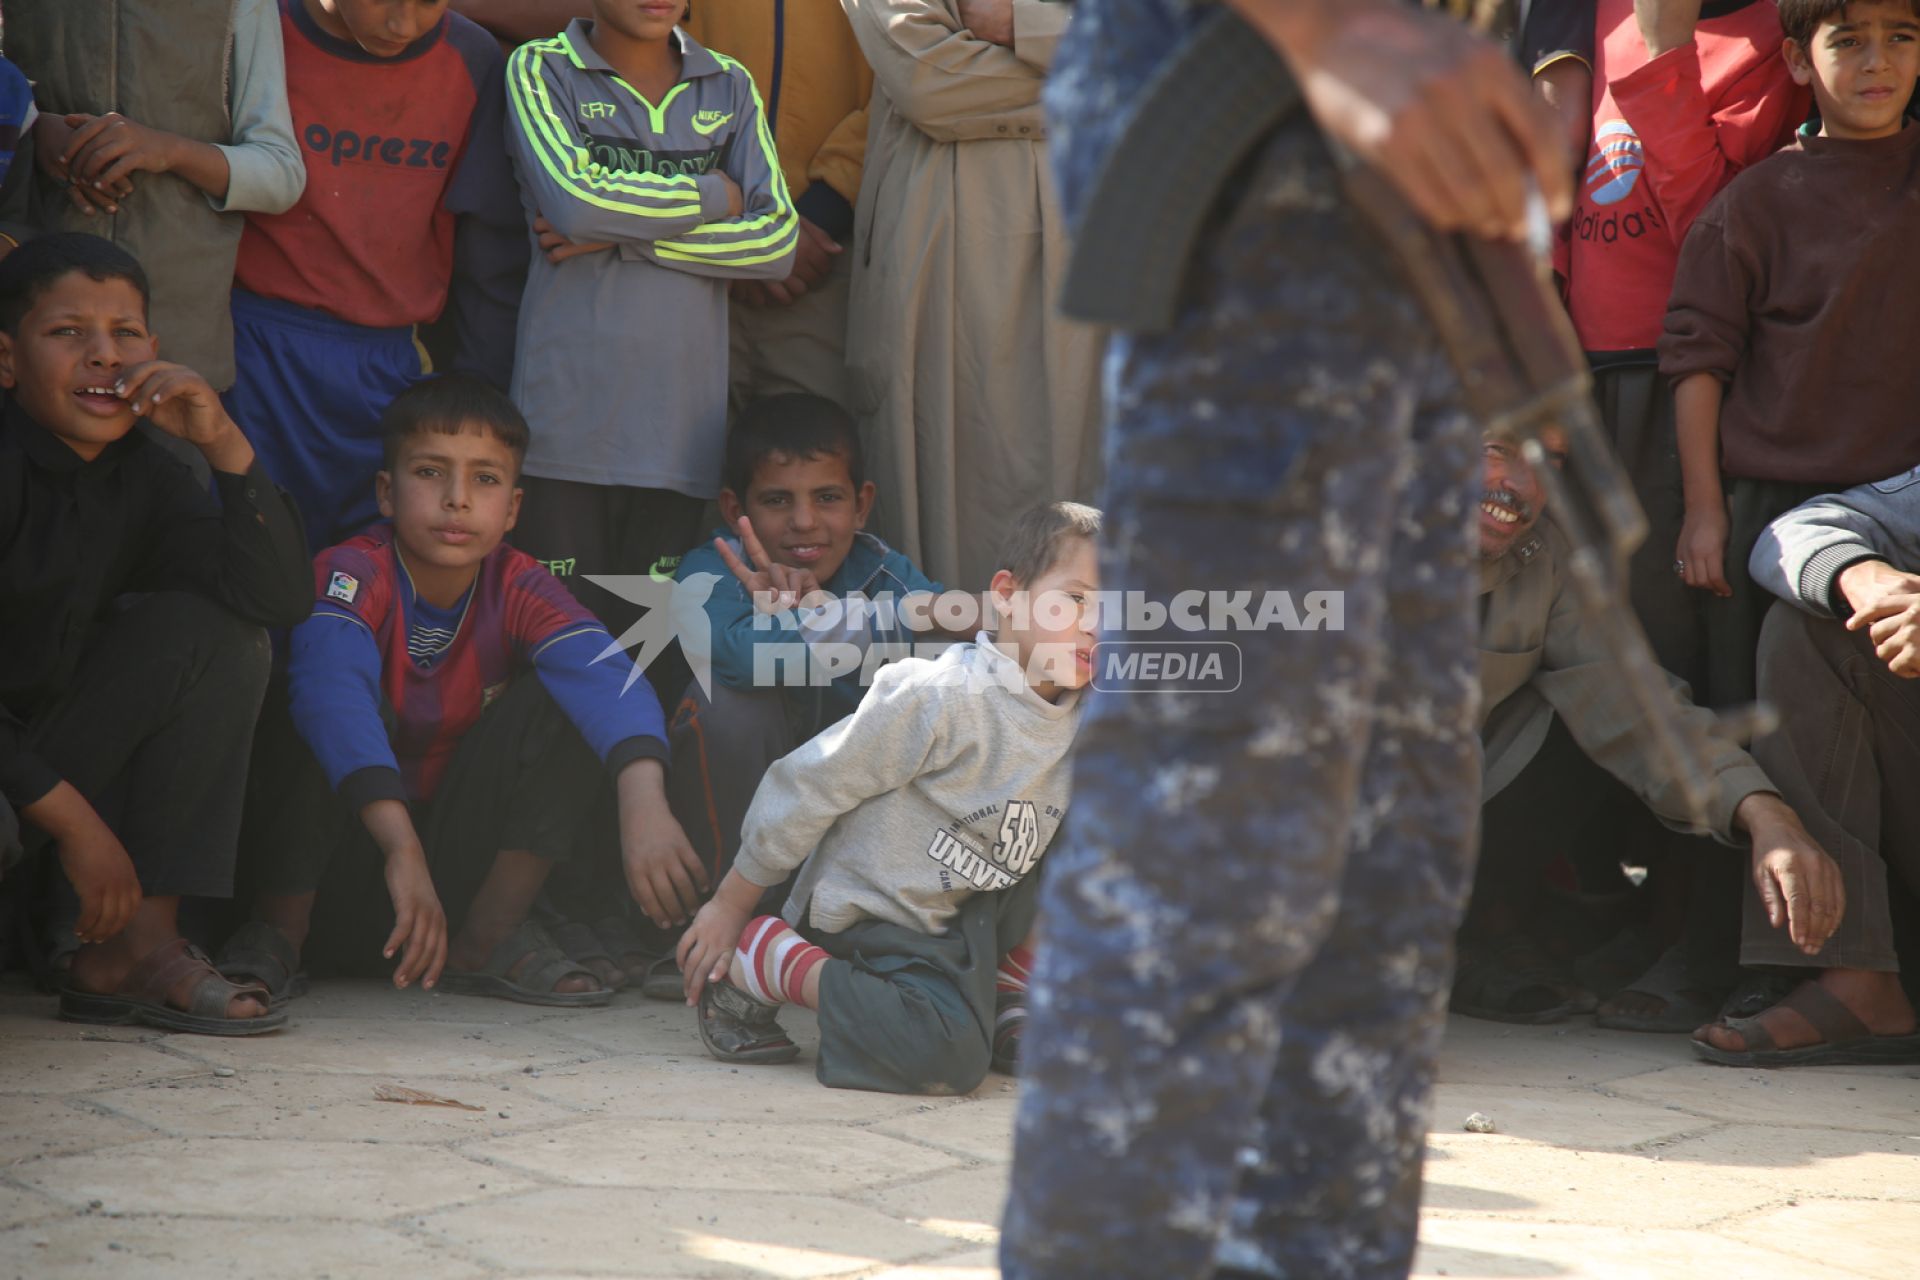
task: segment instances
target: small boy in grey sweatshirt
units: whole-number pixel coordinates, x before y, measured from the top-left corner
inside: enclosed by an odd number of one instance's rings
[[[786,1062],[799,1052],[774,1020],[781,1002],[817,1009],[821,1038],[817,1077],[828,1086],[908,1093],[967,1093],[993,1065],[1011,1069],[1023,1020],[1029,937],[1037,904],[1035,868],[1064,816],[1069,794],[1069,755],[1097,632],[1097,511],[1075,503],[1053,503],[1029,511],[1012,529],[991,586],[999,627],[932,660],[906,659],[883,668],[855,712],[770,767],[749,809],[734,867],[686,931],[677,953],[703,1041],[716,1059],[746,1063]],[[751,915],[765,888],[779,883],[801,867],[783,918]]]

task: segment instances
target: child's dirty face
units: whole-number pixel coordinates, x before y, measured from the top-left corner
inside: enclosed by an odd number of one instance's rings
[[[1807,48],[1789,41],[1786,53],[1795,81],[1813,87],[1825,136],[1860,139],[1890,136],[1904,127],[1904,113],[1920,76],[1920,24],[1910,0],[1854,0],[1839,13],[1818,25]]]
[[[135,415],[130,403],[115,392],[115,384],[126,370],[157,358],[157,341],[147,330],[146,308],[138,289],[125,279],[96,280],[76,269],[50,282],[13,334],[0,334],[0,385],[8,388],[22,409],[88,461],[133,429]]]
[[[798,459],[775,452],[757,466],[743,501],[728,502],[731,493],[722,495],[721,505],[730,525],[736,524],[740,514],[747,515],[760,542],[775,561],[791,568],[807,570],[823,585],[836,574],[850,552],[856,532],[864,528],[876,490],[871,481],[855,487],[845,457],[836,453]]]
[[[1029,684],[1049,700],[1065,690],[1083,688],[1093,676],[1093,648],[1098,638],[1100,623],[1097,601],[1099,575],[1096,545],[1087,537],[1071,537],[1051,566],[1031,583],[1021,584],[1004,569],[994,577],[993,588],[1000,617],[996,640],[1023,665]]]
[[[593,9],[597,21],[634,40],[657,41],[666,39],[677,24],[683,21],[688,10],[688,0],[594,0]]]
[[[451,570],[476,565],[497,547],[516,522],[523,492],[515,486],[517,467],[512,451],[481,424],[467,424],[457,433],[419,431],[404,442],[390,471],[380,472],[376,487],[381,514],[393,521],[399,545],[413,562]]]
[[[326,27],[335,29],[374,56],[384,58],[398,57],[412,43],[431,32],[447,11],[448,0],[305,0],[310,13],[317,5],[322,12],[313,15]]]

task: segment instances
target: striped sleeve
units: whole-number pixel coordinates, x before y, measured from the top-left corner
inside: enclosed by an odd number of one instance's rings
[[[741,189],[744,209],[740,217],[714,221],[640,247],[638,251],[662,265],[694,274],[733,279],[784,279],[790,274],[799,232],[799,218],[788,190],[758,91],[746,69],[733,59],[715,53],[733,81],[738,126],[728,145],[723,168]]]
[[[508,58],[508,144],[519,180],[532,197],[532,204],[561,234],[574,241],[606,241],[625,244],[687,234],[726,210],[727,195],[719,175],[663,175],[609,168],[594,161],[573,130],[570,118],[578,106],[564,84],[580,63],[564,35],[523,45]]]

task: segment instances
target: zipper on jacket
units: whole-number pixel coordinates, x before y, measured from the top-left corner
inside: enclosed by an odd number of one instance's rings
[[[768,99],[766,104],[767,122],[770,134],[777,142],[778,132],[779,108],[783,74],[784,48],[784,0],[774,0],[773,19],[773,58]]]

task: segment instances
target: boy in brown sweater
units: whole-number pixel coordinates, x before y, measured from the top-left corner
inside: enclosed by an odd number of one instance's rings
[[[1713,660],[1703,702],[1722,707],[1751,699],[1758,625],[1770,598],[1747,579],[1745,565],[1753,542],[1767,522],[1811,495],[1894,475],[1920,463],[1920,434],[1909,429],[1920,395],[1920,371],[1903,346],[1920,288],[1920,262],[1910,250],[1920,239],[1920,128],[1902,118],[1920,72],[1920,19],[1912,0],[1787,0],[1779,6],[1787,37],[1785,53],[1796,80],[1814,88],[1822,128],[1739,176],[1696,222],[1685,242],[1660,346],[1661,371],[1674,383],[1687,514],[1673,568],[1688,584],[1721,598],[1707,603]]]

